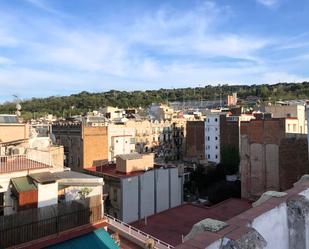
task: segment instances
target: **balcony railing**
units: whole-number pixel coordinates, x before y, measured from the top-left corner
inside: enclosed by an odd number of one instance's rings
[[[120,232],[122,232],[127,234],[139,241],[141,241],[145,243],[150,239],[152,239],[155,243],[155,249],[170,249],[174,248],[173,246],[154,237],[134,227],[133,227],[126,223],[111,216],[107,214],[104,214],[107,221],[110,226],[113,227]]]
[[[7,173],[19,171],[23,171],[32,169],[36,169],[52,167],[49,163],[44,163],[34,160],[29,157],[25,155],[14,155],[10,156],[0,156],[0,173]]]

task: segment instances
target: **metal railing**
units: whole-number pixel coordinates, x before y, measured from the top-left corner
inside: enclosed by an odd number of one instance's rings
[[[163,241],[150,235],[116,218],[110,215],[106,214],[104,214],[104,215],[107,220],[108,224],[125,233],[136,239],[144,242],[145,243],[150,239],[152,239],[155,243],[155,248],[158,249],[171,249],[175,247]]]
[[[0,156],[0,173],[6,173],[31,169],[34,169],[46,167],[51,167],[50,163],[47,164],[34,160],[29,157],[25,155],[12,155],[10,156]]]

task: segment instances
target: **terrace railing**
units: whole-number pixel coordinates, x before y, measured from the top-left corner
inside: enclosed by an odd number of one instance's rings
[[[142,231],[114,217],[107,214],[104,214],[105,218],[110,226],[113,227],[120,232],[122,232],[128,235],[129,235],[135,239],[142,242],[147,243],[150,239],[154,241],[156,249],[170,249],[174,248],[173,246],[165,242],[161,241],[161,240]]]
[[[51,167],[50,163],[43,163],[36,160],[34,160],[30,157],[25,155],[13,155],[9,156],[0,156],[0,174],[3,173],[8,173],[12,172],[28,170],[32,169],[45,168]]]

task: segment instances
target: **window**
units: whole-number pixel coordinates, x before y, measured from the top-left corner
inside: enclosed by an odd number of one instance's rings
[[[288,124],[288,129],[286,130],[290,131],[290,124]]]
[[[218,146],[214,147],[217,149],[218,149]]]
[[[207,140],[210,141],[210,137],[208,135]]]
[[[210,159],[210,154],[208,154],[208,159]]]
[[[215,157],[217,160],[218,156],[218,155],[216,155]]]
[[[219,119],[215,118],[215,122],[219,121],[217,120]]]
[[[293,132],[296,132],[296,124],[293,124]]]
[[[207,121],[209,124],[210,121],[208,117]]]
[[[216,135],[215,140],[218,140],[218,137]]]

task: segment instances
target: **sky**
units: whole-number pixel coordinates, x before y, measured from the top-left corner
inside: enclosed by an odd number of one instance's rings
[[[0,102],[13,100],[13,95],[17,95],[22,99],[37,97],[67,95],[83,91],[102,92],[114,89],[127,91],[166,88],[189,87],[223,84],[255,84],[285,82],[298,82],[309,80],[309,0],[112,0],[0,0]]]

